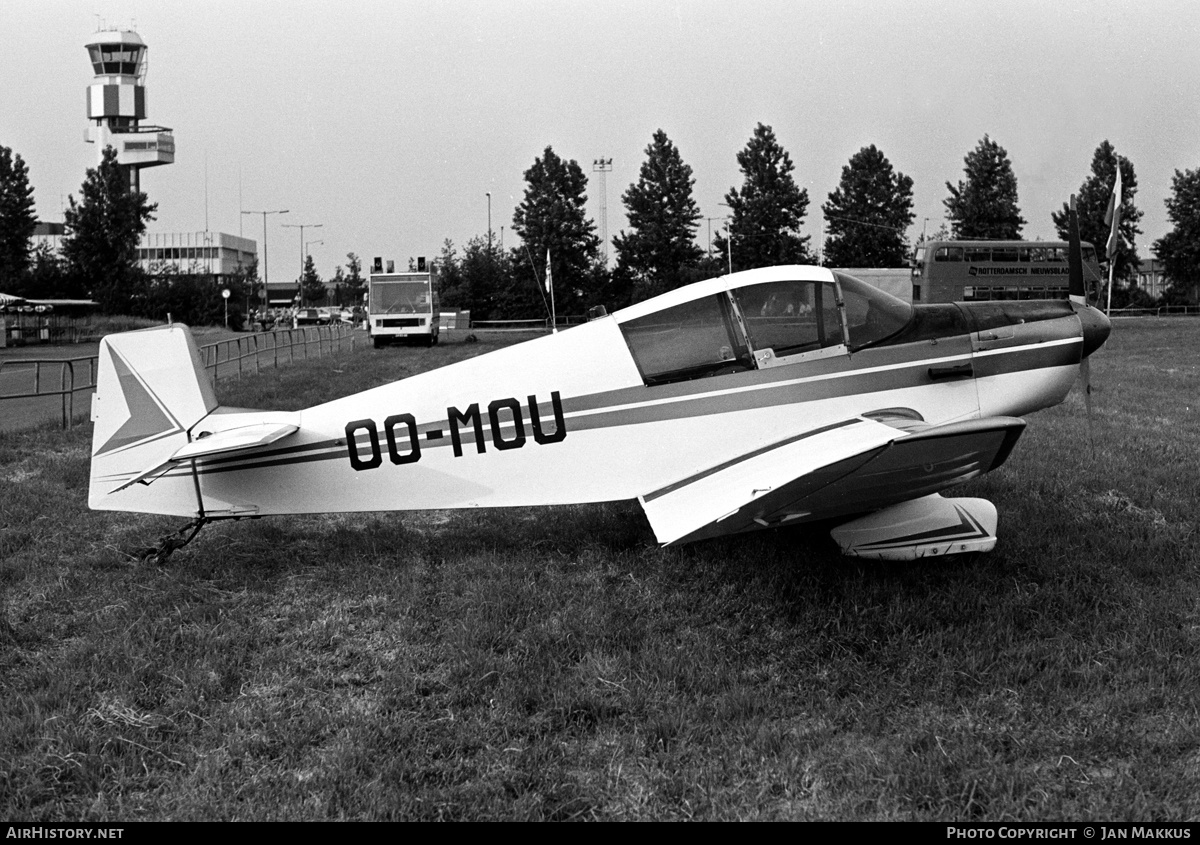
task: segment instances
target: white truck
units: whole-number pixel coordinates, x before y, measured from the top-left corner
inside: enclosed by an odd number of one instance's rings
[[[430,269],[406,272],[372,272],[368,278],[368,332],[376,349],[398,340],[408,342],[415,340],[430,346],[437,344],[440,330],[439,307],[435,275]]]

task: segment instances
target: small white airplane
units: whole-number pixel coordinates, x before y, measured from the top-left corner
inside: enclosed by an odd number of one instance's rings
[[[278,514],[574,504],[637,498],[659,542],[673,544],[806,521],[859,516],[831,532],[846,555],[901,560],[992,549],[996,541],[996,509],[984,499],[943,499],[938,492],[1001,466],[1026,425],[1019,416],[1062,402],[1087,359],[1109,336],[1108,318],[1086,304],[1077,247],[1071,300],[1007,301],[911,306],[845,274],[812,266],[782,266],[751,270],[692,284],[570,329],[294,413],[221,407],[187,328],[174,326],[110,335],[100,344],[89,498],[91,508],[189,516],[190,537],[165,544],[161,556],[188,541],[206,521]]]

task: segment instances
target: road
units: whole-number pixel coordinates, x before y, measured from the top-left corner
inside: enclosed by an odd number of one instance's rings
[[[327,350],[333,352],[333,342],[325,332],[321,341],[312,330],[265,335],[238,334],[223,329],[204,328],[192,331],[202,352],[209,346],[217,345],[213,359],[207,359],[220,379],[239,373],[242,366],[253,369],[255,357],[270,364],[321,355]],[[63,384],[63,364],[43,363],[35,368],[33,361],[73,361],[74,385],[91,384],[96,380],[92,362],[98,354],[98,342],[67,345],[35,345],[0,349],[0,396],[35,392],[36,369],[40,370],[40,391],[59,390]],[[0,399],[0,433],[32,428],[45,424],[61,425],[64,401],[59,395],[17,399]],[[89,419],[93,391],[91,387],[74,392],[72,418],[77,422]]]
[[[75,383],[90,383],[95,379],[88,360],[98,355],[98,342],[62,346],[36,345],[0,349],[0,396],[35,391],[35,366],[31,363],[23,366],[20,362],[37,360],[74,361]],[[45,424],[61,425],[62,399],[58,396],[0,400],[0,433],[30,428]],[[63,364],[42,364],[40,368],[41,390],[58,390],[61,384]],[[75,420],[86,419],[90,411],[92,388],[75,392],[73,403]]]

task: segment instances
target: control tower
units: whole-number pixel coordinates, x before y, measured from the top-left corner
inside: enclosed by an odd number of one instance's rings
[[[136,32],[125,30],[108,30],[95,33],[86,45],[94,71],[94,79],[87,91],[88,142],[97,144],[98,160],[102,160],[104,148],[111,145],[117,153],[117,161],[128,172],[130,191],[140,191],[140,172],[142,168],[174,163],[175,140],[169,127],[140,125],[146,114],[146,92],[147,46]]]

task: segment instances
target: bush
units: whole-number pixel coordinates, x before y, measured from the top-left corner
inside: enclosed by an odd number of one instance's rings
[[[131,303],[132,314],[164,322],[168,319],[194,326],[223,325],[225,321],[225,301],[221,295],[222,288],[229,287],[231,294],[228,303],[229,327],[236,331],[241,331],[245,320],[243,305],[244,295],[241,285],[237,283],[226,284],[214,276],[186,274],[168,272],[149,277],[142,291]]]

